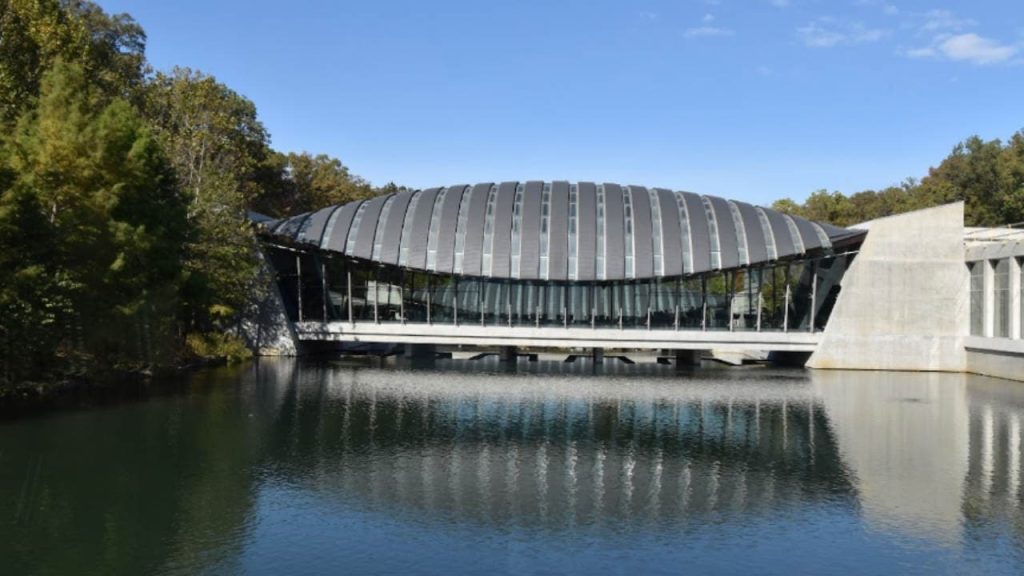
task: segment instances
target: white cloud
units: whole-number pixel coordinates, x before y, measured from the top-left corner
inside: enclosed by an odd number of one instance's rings
[[[703,16],[702,21],[706,23],[714,22],[715,18],[713,14],[708,13]]]
[[[938,45],[938,49],[946,58],[956,61],[966,61],[980,65],[993,64],[1007,61],[1013,57],[1018,51],[1017,47],[1007,45],[985,38],[973,33],[967,33],[946,38]]]
[[[785,8],[791,5],[790,0],[771,0],[771,5],[777,8]]]
[[[690,28],[683,32],[683,36],[687,38],[718,37],[723,37],[732,36],[735,34],[733,30],[726,28],[711,26],[702,26],[698,27]]]
[[[986,65],[1008,62],[1020,52],[1019,46],[1004,43],[964,30],[977,26],[977,22],[968,18],[961,18],[948,10],[932,10],[923,14],[917,14],[915,27],[918,35],[930,38],[924,46],[902,50],[903,55],[910,58],[923,59],[927,58]]]
[[[867,27],[861,22],[851,22],[839,21],[833,18],[823,17],[811,22],[804,26],[797,29],[797,35],[806,46],[814,48],[829,48],[841,45],[851,45],[878,42],[890,33],[884,29]]]

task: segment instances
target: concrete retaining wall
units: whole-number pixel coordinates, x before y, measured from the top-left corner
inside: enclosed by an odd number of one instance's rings
[[[960,372],[966,370],[966,355],[963,344],[968,325],[969,301],[969,279],[964,260],[963,203],[956,203],[875,220],[858,226],[869,230],[860,252],[843,279],[841,291],[819,346],[806,365],[812,368],[835,369],[942,371]]]

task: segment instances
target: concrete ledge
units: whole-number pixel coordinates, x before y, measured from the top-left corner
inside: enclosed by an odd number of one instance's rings
[[[352,342],[396,342],[456,345],[545,347],[552,348],[612,348],[690,350],[705,350],[710,349],[736,351],[761,350],[774,351],[812,352],[819,342],[820,334],[804,332],[746,332],[674,330],[655,330],[602,328],[522,327],[436,324],[375,324],[371,322],[359,322],[351,324],[347,322],[305,322],[294,324],[299,341],[310,340]]]
[[[1024,340],[1016,340],[1005,338],[989,338],[974,336],[965,337],[965,344],[967,360],[967,371],[972,373],[1019,381],[1024,381]]]

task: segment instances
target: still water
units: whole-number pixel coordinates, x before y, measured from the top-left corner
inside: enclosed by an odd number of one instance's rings
[[[197,374],[181,393],[0,423],[0,574],[670,574],[691,573],[1024,574],[1021,456],[1024,384],[963,375],[821,372],[765,368],[707,369],[682,373],[655,364],[624,367],[521,362],[514,368],[486,362],[440,362],[430,367],[319,362],[267,361]]]

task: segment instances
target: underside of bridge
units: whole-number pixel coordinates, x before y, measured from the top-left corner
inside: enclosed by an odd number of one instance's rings
[[[264,251],[272,267],[288,319],[299,342],[398,343],[555,348],[598,348],[812,352],[835,304],[841,280],[865,233],[813,222],[743,203],[684,192],[609,184],[554,182],[508,182],[401,192],[259,224]]]

